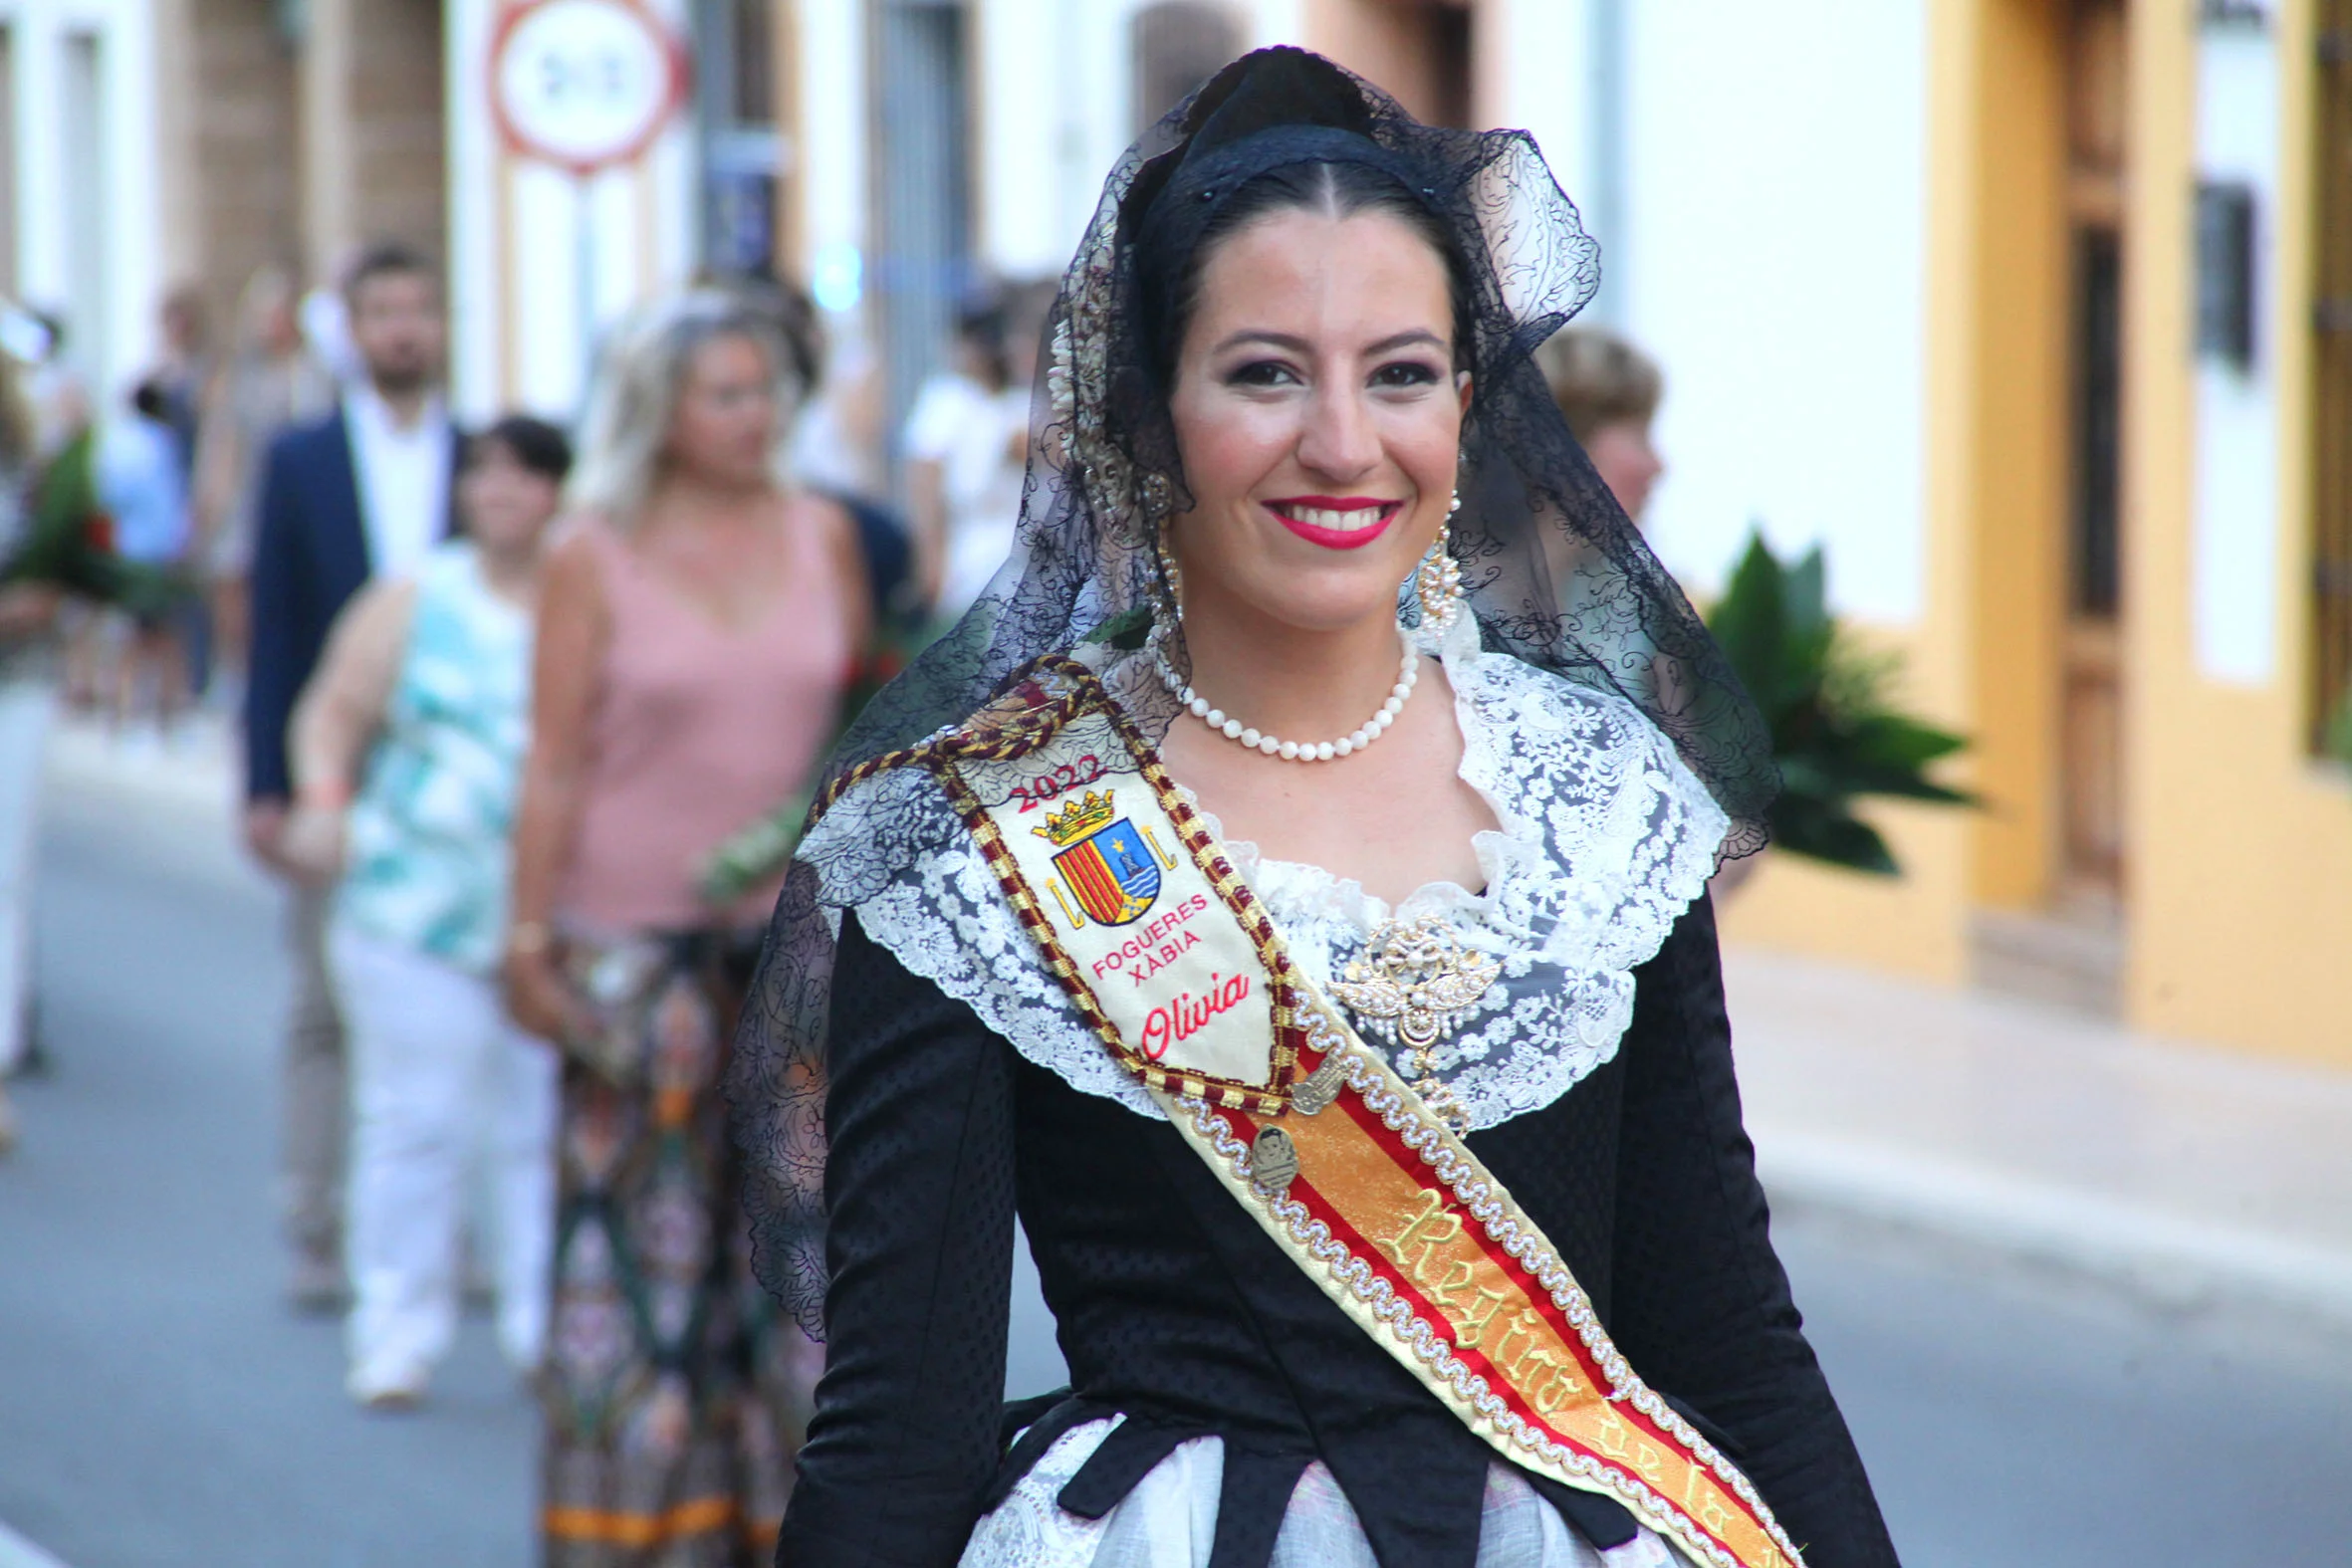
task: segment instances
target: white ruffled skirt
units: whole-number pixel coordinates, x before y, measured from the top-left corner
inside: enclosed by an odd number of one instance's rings
[[[1108,1515],[1089,1521],[1061,1510],[1056,1496],[1118,1423],[1115,1417],[1075,1426],[1053,1445],[1002,1504],[980,1521],[960,1561],[961,1568],[1206,1568],[1214,1534],[1222,1474],[1222,1439],[1206,1436],[1177,1446]],[[1645,1528],[1633,1542],[1604,1552],[1591,1547],[1515,1471],[1498,1463],[1488,1471],[1477,1568],[1691,1568],[1686,1556]],[[1308,1463],[1294,1491],[1269,1568],[1378,1568],[1352,1508],[1324,1464]]]

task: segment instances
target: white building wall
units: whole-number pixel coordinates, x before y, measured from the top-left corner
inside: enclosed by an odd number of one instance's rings
[[[805,255],[796,260],[821,305],[837,314],[855,309],[862,290],[863,257],[868,243],[868,56],[863,7],[848,0],[783,0],[798,6],[793,33],[798,45],[796,87],[801,128],[794,158]]]
[[[1130,27],[1142,0],[976,0],[974,7],[976,243],[982,265],[1004,278],[1058,276],[1067,264],[1094,211],[1103,179],[1132,140],[1133,85]]]
[[[154,36],[149,7],[140,0],[0,0],[0,26],[10,30],[14,92],[15,270],[19,295],[26,304],[65,315],[74,328],[68,358],[86,377],[100,409],[111,407],[157,351],[158,305],[169,280],[161,276]],[[70,58],[77,39],[96,40],[98,71],[87,99],[72,84]],[[90,125],[71,122],[86,115],[95,120],[96,145],[89,141]]]
[[[1718,588],[1755,521],[1780,550],[1827,545],[1832,596],[1840,608],[1875,623],[1912,624],[1923,611],[1928,80],[1926,0],[1790,0],[1764,7],[1734,0],[1628,5],[1625,164],[1620,322],[1665,367],[1668,390],[1656,433],[1669,470],[1654,499],[1649,532],[1663,559],[1696,593]]]
[[[2281,332],[2294,330],[2277,303],[2287,297],[2272,231],[2280,208],[2279,158],[2282,124],[2276,39],[2271,28],[2239,25],[2207,28],[2200,42],[2197,124],[2198,173],[2204,178],[2246,182],[2255,195],[2255,351],[2248,370],[2208,358],[2197,369],[2192,604],[2197,667],[2208,679],[2234,685],[2264,687],[2276,676],[2280,556],[2279,457],[2280,453],[2275,344]]]
[[[1083,104],[1068,85],[1086,68],[1084,29],[1068,26],[1071,0],[985,0],[972,10],[974,156],[977,249],[984,266],[1001,275],[1017,277],[1058,270],[1069,252],[1062,239],[1072,201],[1069,189],[1080,177],[1075,165],[1084,143]]]
[[[1558,183],[1583,212],[1588,229],[1595,227],[1591,206],[1600,149],[1595,146],[1590,98],[1591,0],[1491,0],[1479,23],[1504,27],[1507,41],[1501,50],[1500,97],[1488,115],[1498,127],[1525,129],[1534,137]]]

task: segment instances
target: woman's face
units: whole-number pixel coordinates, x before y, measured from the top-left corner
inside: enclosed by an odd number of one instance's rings
[[[725,334],[702,342],[690,355],[669,433],[666,456],[675,467],[708,483],[734,488],[754,488],[772,482],[771,456],[779,435],[780,412],[775,385],[775,368],[761,344],[739,334]]]
[[[1629,519],[1639,526],[1653,487],[1664,471],[1664,464],[1652,443],[1650,423],[1645,420],[1628,418],[1609,421],[1594,428],[1586,451],[1595,469]]]
[[[457,497],[468,535],[485,551],[499,556],[522,556],[535,551],[560,505],[560,487],[554,479],[523,464],[503,442],[484,439],[459,479]]]
[[[1470,377],[1455,372],[1452,308],[1445,263],[1422,236],[1393,216],[1374,212],[1342,218],[1296,209],[1273,212],[1222,241],[1203,268],[1198,303],[1178,352],[1171,413],[1192,509],[1170,521],[1170,540],[1182,572],[1186,614],[1220,612],[1302,630],[1329,631],[1392,615],[1399,586],[1436,538],[1450,505]]]

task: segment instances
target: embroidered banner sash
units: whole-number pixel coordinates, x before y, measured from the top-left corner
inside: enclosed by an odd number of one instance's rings
[[[1560,1255],[1447,1124],[1293,964],[1266,912],[1085,665],[1053,658],[960,732],[878,766],[918,762],[937,774],[1055,976],[1107,1049],[1143,1082],[1241,1206],[1341,1309],[1507,1460],[1554,1480],[1616,1499],[1699,1562],[1726,1568],[1801,1568],[1801,1559],[1747,1477],[1647,1387],[1613,1345]]]

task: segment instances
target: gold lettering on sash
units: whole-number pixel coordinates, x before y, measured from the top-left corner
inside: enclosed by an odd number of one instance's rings
[[[1724,1535],[1735,1522],[1730,1512],[1722,1504],[1711,1485],[1706,1484],[1706,1474],[1701,1466],[1696,1463],[1689,1465],[1683,1497],[1685,1511],[1691,1513],[1705,1528],[1719,1536]],[[1775,1548],[1766,1562],[1778,1559]]]
[[[1509,1359],[1511,1342],[1516,1338],[1526,1341],[1521,1350],[1522,1357],[1532,1346],[1536,1330],[1540,1327],[1540,1318],[1532,1308],[1523,1307],[1510,1322],[1497,1344],[1493,1359],[1498,1366],[1506,1365]]]
[[[1505,1293],[1480,1286],[1465,1300],[1462,1290],[1473,1282],[1477,1271],[1475,1263],[1457,1259],[1451,1264],[1443,1282],[1431,1291],[1431,1298],[1456,1328],[1456,1343],[1463,1348],[1477,1348],[1487,1326],[1506,1299]]]
[[[1120,869],[1158,877],[1159,918],[1128,931],[1106,927],[1017,818],[1014,803],[984,809],[980,799],[1000,797],[1011,758],[966,739],[921,759],[940,776],[1032,937],[1104,1046],[1146,1082],[1173,1122],[1279,1243],[1345,1308],[1368,1263],[1409,1299],[1358,1319],[1368,1333],[1502,1455],[1555,1480],[1608,1494],[1647,1484],[1642,1517],[1700,1560],[1731,1555],[1748,1568],[1801,1568],[1801,1560],[1729,1467],[1698,1462],[1669,1421],[1653,1431],[1616,1403],[1643,1395],[1639,1381],[1615,1372],[1612,1351],[1553,1279],[1558,1257],[1447,1128],[1459,1111],[1435,1082],[1409,1083],[1358,1039],[1348,1020],[1303,980],[1287,999],[1276,994],[1285,971],[1279,938],[1183,803],[1156,760],[1078,663],[1046,661],[1026,698],[1023,770],[1107,743],[1134,757],[1153,795],[1122,784],[1115,798],[1087,796],[1112,817],[1126,811],[1134,836]],[[1195,1033],[1182,1052],[1141,1048],[1154,1009],[1263,971],[1271,982],[1256,1010]],[[1285,1190],[1282,1144],[1296,1138],[1315,1163],[1314,1196],[1354,1237],[1345,1269],[1326,1268],[1325,1244],[1263,1197]],[[1385,1113],[1402,1146],[1369,1121],[1294,1121],[1270,1137],[1252,1137],[1288,1107],[1310,1119],[1354,1085],[1374,1102],[1376,1083],[1399,1097],[1411,1126]],[[1495,1406],[1463,1392],[1462,1371],[1432,1349],[1448,1337],[1528,1421],[1495,1420]],[[1479,1199],[1475,1214],[1456,1194],[1474,1190],[1452,1172],[1434,1187],[1432,1139],[1495,1197],[1501,1220]],[[1563,1321],[1517,1264],[1558,1293]],[[1402,1044],[1423,1032],[1401,1011],[1392,1020]],[[1448,999],[1415,990],[1426,1013]],[[1186,964],[1154,991],[1146,983],[1178,963]],[[1305,1051],[1283,1031],[1306,1024]],[[1607,1472],[1576,1454],[1604,1456]]]
[[[1437,1248],[1451,1242],[1461,1234],[1463,1224],[1461,1216],[1446,1209],[1444,1197],[1437,1189],[1422,1189],[1418,1211],[1395,1237],[1375,1242],[1382,1252],[1406,1270],[1416,1284],[1427,1288],[1430,1259]],[[1417,1245],[1421,1246],[1418,1258],[1408,1258],[1407,1251]]]
[[[1557,1357],[1538,1346],[1531,1328],[1540,1326],[1540,1320],[1531,1310],[1527,1314],[1531,1325],[1528,1340],[1510,1366],[1511,1377],[1524,1383],[1528,1378],[1528,1368],[1531,1362],[1539,1368],[1558,1365]]]
[[[1654,1487],[1662,1486],[1665,1456],[1661,1451],[1648,1442],[1637,1442],[1635,1446],[1634,1468]]]
[[[1583,1389],[1582,1383],[1568,1363],[1558,1362],[1546,1354],[1543,1360],[1553,1375],[1546,1381],[1532,1390],[1532,1402],[1539,1413],[1548,1418],[1565,1405]]]

